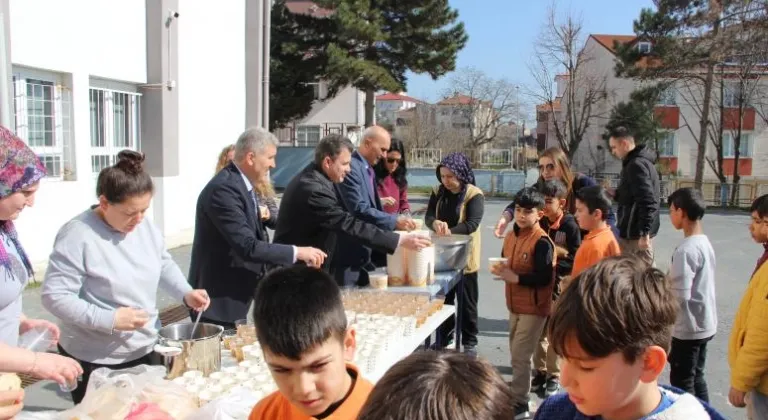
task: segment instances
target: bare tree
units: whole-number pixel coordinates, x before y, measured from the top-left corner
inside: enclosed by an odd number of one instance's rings
[[[466,136],[465,147],[474,148],[493,142],[499,133],[499,127],[503,124],[510,121],[517,122],[521,114],[520,110],[521,104],[516,85],[504,79],[495,79],[478,69],[470,67],[460,69],[450,79],[450,88],[443,94],[446,98],[443,102],[443,110],[452,114],[446,116],[451,128],[463,131]]]
[[[404,111],[398,111],[397,124],[395,133],[403,138],[403,140],[411,148],[438,148],[445,133],[444,127],[441,127],[436,120],[436,106],[429,104],[419,104],[415,107]]]
[[[558,17],[555,3],[549,9],[547,21],[536,43],[533,61],[527,66],[536,84],[527,90],[528,95],[541,104],[546,104],[549,110],[553,111],[561,102],[563,111],[563,118],[559,121],[555,118],[551,121],[560,147],[572,158],[575,154],[587,131],[597,118],[607,118],[607,112],[600,106],[608,97],[606,75],[596,74],[588,70],[592,58],[585,46],[586,35],[581,19],[569,14],[563,18]],[[559,93],[554,81],[558,74],[564,79],[564,89]]]

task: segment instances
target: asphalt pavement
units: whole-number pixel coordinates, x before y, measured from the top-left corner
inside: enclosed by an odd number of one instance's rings
[[[729,386],[729,370],[727,362],[727,344],[733,317],[757,259],[762,252],[762,247],[754,243],[748,233],[749,215],[741,212],[721,212],[713,211],[704,218],[705,231],[709,236],[717,255],[717,280],[719,331],[708,347],[707,368],[706,372],[712,404],[728,418],[746,418],[745,412],[729,405],[727,401]],[[484,267],[480,272],[479,325],[480,332],[478,350],[481,357],[488,358],[509,381],[511,372],[510,368],[508,342],[508,314],[505,304],[502,284],[493,280]],[[63,409],[72,406],[68,395],[62,395],[54,383],[39,383],[27,389],[27,396],[25,403],[29,410]],[[493,226],[507,202],[489,200],[486,204],[482,228],[482,250],[483,262],[489,257],[498,255],[502,242],[493,235]],[[674,231],[665,213],[660,232],[654,241],[657,266],[665,271],[668,266],[671,253],[682,238],[682,233]],[[24,309],[27,316],[54,319],[40,306],[39,289],[28,289],[25,293]],[[190,246],[173,249],[171,253],[184,272],[189,270]],[[158,308],[175,303],[161,292],[158,296]],[[667,382],[668,372],[662,375],[662,382]],[[534,404],[538,403],[538,398],[533,396]]]

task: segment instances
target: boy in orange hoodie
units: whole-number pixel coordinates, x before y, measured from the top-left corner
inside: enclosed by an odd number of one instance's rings
[[[264,398],[252,410],[249,420],[308,420],[318,418],[329,420],[341,420],[356,419],[372,388],[372,384],[360,376],[359,370],[348,362],[353,359],[356,346],[354,330],[348,326],[339,287],[333,278],[323,271],[303,266],[294,266],[275,270],[260,281],[255,294],[254,317],[258,339],[264,352],[264,359],[279,390]]]
[[[576,192],[576,219],[581,229],[589,232],[582,240],[581,244],[575,255],[572,269],[571,278],[578,276],[581,272],[607,257],[620,255],[621,251],[616,238],[606,220],[610,210],[611,202],[602,186],[592,186],[582,188]]]

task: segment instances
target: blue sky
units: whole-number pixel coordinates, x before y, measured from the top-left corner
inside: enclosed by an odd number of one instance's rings
[[[530,87],[533,83],[526,64],[533,53],[533,47],[544,23],[551,4],[550,0],[450,0],[451,6],[457,8],[469,36],[469,41],[459,55],[457,67],[474,66],[497,78],[506,78],[515,83]],[[557,2],[558,13],[563,14],[570,10],[582,18],[586,33],[605,34],[632,34],[633,21],[638,17],[642,8],[653,7],[652,0],[572,0]],[[435,82],[427,75],[410,75],[408,83],[408,95],[431,101],[436,101],[448,86],[447,75]]]

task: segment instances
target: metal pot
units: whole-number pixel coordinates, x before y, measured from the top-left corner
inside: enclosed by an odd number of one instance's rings
[[[169,325],[158,330],[158,342],[154,349],[162,358],[167,370],[167,379],[173,379],[182,375],[189,370],[199,370],[206,376],[213,372],[221,370],[221,336],[224,330],[221,326],[199,322],[193,338],[191,335],[193,327],[193,322]]]
[[[468,235],[461,235],[439,236],[433,233],[431,236],[431,240],[435,248],[435,266],[434,271],[438,272],[458,270],[466,267],[468,256],[468,247],[472,238]]]

